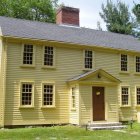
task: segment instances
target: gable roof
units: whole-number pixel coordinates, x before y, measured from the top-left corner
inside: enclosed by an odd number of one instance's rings
[[[129,35],[125,35],[104,31],[100,31],[92,29],[84,28],[79,28],[64,26],[59,25],[50,23],[39,22],[35,21],[24,20],[13,18],[5,17],[1,17],[0,15],[0,26],[2,31],[2,35],[5,36],[23,38],[35,39],[53,41],[64,42],[68,43],[84,45],[93,46],[102,46],[100,47],[119,49],[134,51],[139,51],[140,53],[140,41],[139,41],[135,38]]]
[[[107,72],[102,69],[97,69],[99,70],[93,70],[80,75],[72,78],[73,79],[70,79],[66,82],[72,82],[84,80],[92,76],[98,75],[99,76],[99,80],[103,75],[107,77],[115,82],[119,82],[120,84],[121,81]]]

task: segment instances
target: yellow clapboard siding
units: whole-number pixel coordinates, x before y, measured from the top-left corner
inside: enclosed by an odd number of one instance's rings
[[[12,42],[14,43],[8,42],[7,45],[7,55],[6,88],[6,92],[5,96],[6,100],[5,107],[5,116],[4,125],[11,125],[43,124],[62,123],[85,124],[89,121],[93,121],[92,104],[92,86],[97,86],[93,84],[87,85],[80,84],[76,85],[77,89],[76,94],[76,109],[71,111],[71,104],[70,89],[72,87],[67,84],[67,80],[84,73],[83,68],[83,49],[77,46],[73,45],[72,47],[66,45],[64,46],[58,43],[54,44],[55,50],[55,60],[56,64],[54,69],[46,69],[42,68],[43,45],[39,45],[34,42],[35,46],[35,67],[33,68],[21,67],[21,61],[22,43],[27,43],[25,42],[20,43]],[[135,116],[140,109],[135,106],[136,102],[135,87],[136,85],[140,85],[140,75],[135,75],[134,71],[135,67],[134,60],[134,54],[129,53],[129,74],[124,74],[120,73],[120,53],[114,51],[114,52],[109,51],[109,52],[97,49],[94,52],[94,69],[102,69],[104,70],[121,81],[121,83],[115,86],[109,85],[100,85],[105,87],[105,116],[107,121],[117,121],[122,120],[129,119]],[[19,108],[20,102],[20,80],[28,81],[29,80],[34,81],[35,90],[34,97],[34,108]],[[45,81],[53,81],[55,84],[55,108],[42,108],[42,92],[41,83]],[[125,108],[120,107],[120,85],[126,85],[130,87],[131,107]],[[95,80],[99,82],[97,76],[82,80],[91,82]],[[101,84],[105,82],[112,82],[111,80],[104,76],[100,81]],[[3,110],[3,107],[0,101],[0,114]],[[0,125],[3,118],[1,114],[0,118]]]

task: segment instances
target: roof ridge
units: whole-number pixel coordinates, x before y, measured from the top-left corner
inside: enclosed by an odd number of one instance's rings
[[[0,17],[4,18],[11,19],[19,21],[23,21],[27,22],[25,21],[29,22],[34,23],[34,22],[44,24],[48,24],[59,27],[64,28],[68,28],[68,27],[73,29],[73,28],[77,30],[82,29],[93,31],[101,32],[108,33],[116,35],[127,36],[134,38],[136,38],[134,36],[125,34],[118,33],[107,31],[94,29],[85,27],[76,28],[72,26],[71,27],[67,26],[62,26],[58,24],[48,22],[38,21],[36,20],[32,21],[34,20],[24,19],[17,18],[13,17],[1,16]]]

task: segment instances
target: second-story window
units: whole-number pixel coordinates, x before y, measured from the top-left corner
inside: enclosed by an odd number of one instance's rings
[[[92,65],[93,61],[92,63],[93,58],[93,54],[92,51],[88,50],[85,50],[85,56],[84,60],[85,58],[84,63],[85,61],[84,65],[85,69],[92,69]]]
[[[23,64],[32,65],[33,63],[33,45],[29,45],[25,44],[23,50]]]
[[[127,55],[123,54],[121,54],[121,71],[128,71],[128,59]]]
[[[140,56],[136,56],[136,72],[140,72]]]
[[[44,49],[44,66],[54,66],[54,48],[49,46],[45,46]]]

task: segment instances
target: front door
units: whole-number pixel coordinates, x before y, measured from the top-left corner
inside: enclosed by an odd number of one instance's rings
[[[93,97],[93,121],[98,121],[105,120],[105,112],[104,97],[104,87],[93,87],[92,92],[93,94],[92,99]]]

